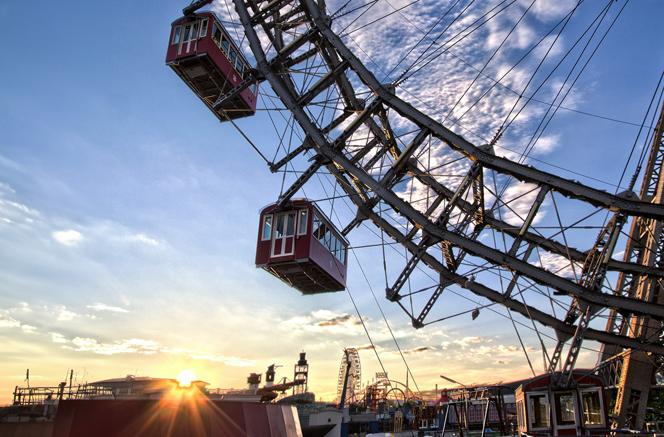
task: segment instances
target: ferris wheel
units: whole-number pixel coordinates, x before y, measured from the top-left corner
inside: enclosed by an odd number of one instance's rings
[[[282,182],[274,213],[261,218],[267,259],[262,267],[305,292],[343,290],[350,252],[347,241],[359,229],[373,237],[373,245],[381,251],[387,299],[400,307],[417,329],[466,313],[491,312],[511,324],[519,337],[519,329],[535,332],[547,367],[561,386],[572,382],[572,372],[586,339],[601,343],[601,362],[622,360],[616,415],[624,422],[629,414],[628,390],[644,390],[664,353],[662,340],[664,256],[662,164],[664,120],[654,117],[662,99],[659,84],[644,120],[656,127],[644,135],[642,151],[633,146],[635,172],[631,180],[620,180],[608,192],[558,174],[570,171],[557,165],[555,173],[543,170],[544,164],[533,153],[572,88],[624,8],[626,2],[573,6],[550,31],[532,43],[502,76],[487,79],[492,62],[531,7],[515,11],[522,15],[480,68],[457,59],[453,66],[468,64],[471,80],[448,102],[432,99],[422,88],[435,86],[435,79],[425,73],[435,65],[451,63],[452,49],[468,42],[487,23],[504,13],[516,2],[496,1],[486,8],[469,2],[452,2],[421,29],[421,38],[408,42],[410,47],[386,65],[376,62],[363,46],[377,44],[362,30],[401,14],[397,7],[367,22],[368,12],[380,2],[350,0],[327,6],[323,0],[233,0],[234,11],[218,9],[234,29],[236,40],[246,41],[255,69],[231,47],[223,59],[233,59],[234,79],[220,77],[221,91],[202,95],[212,87],[193,78],[188,83],[220,118],[234,124]],[[301,191],[317,207],[306,215],[302,235],[321,242],[337,260],[327,270],[299,262],[295,235],[300,223],[294,196]],[[567,57],[573,60],[552,102],[545,101],[532,135],[520,137],[520,124],[529,107],[542,98],[537,94]],[[557,37],[581,8],[597,16],[577,39],[579,50],[553,54]],[[255,113],[277,134],[269,155],[233,119]],[[525,60],[530,59],[530,75],[516,91],[502,81]],[[468,306],[455,314],[444,313],[438,300],[453,297],[465,300]],[[493,94],[503,92],[507,103],[496,109],[484,105]],[[542,78],[545,61],[554,62],[551,74]],[[218,45],[235,35],[227,28]],[[389,28],[375,33],[389,39]],[[398,25],[413,25],[401,16]],[[286,265],[286,255],[297,261]],[[316,213],[321,215],[313,233]],[[318,232],[325,223],[329,232]],[[522,349],[535,373],[526,349]],[[490,109],[500,112],[491,118]]]
[[[358,401],[358,398],[361,394],[361,368],[360,357],[357,349],[353,348],[346,348],[343,353],[339,368],[336,403],[340,405],[349,405]]]

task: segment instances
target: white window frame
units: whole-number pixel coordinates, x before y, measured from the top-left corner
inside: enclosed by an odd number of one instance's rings
[[[183,27],[182,25],[177,25],[174,29],[172,38],[171,45],[179,44],[180,43],[182,39],[182,35]]]
[[[288,215],[291,214],[295,215],[294,219],[295,223],[297,220],[297,215],[296,211],[286,211],[288,212],[276,213],[274,214],[273,225],[273,230],[272,232],[270,257],[273,258],[283,257],[292,255],[295,251],[295,244],[296,228],[291,236],[287,234],[288,222]],[[277,228],[280,217],[284,217],[283,228],[283,232],[281,237],[276,237],[275,229]],[[282,245],[282,253],[277,254],[275,251],[276,246],[275,241],[280,238]],[[289,237],[293,239],[293,243],[290,247],[288,252],[284,252],[284,245]]]
[[[286,214],[286,220],[284,224],[284,237],[295,237],[297,232],[297,213],[294,214],[292,233],[288,232],[289,219],[291,216],[291,214]]]
[[[207,32],[209,27],[209,23],[208,18],[205,18],[201,20],[199,30],[199,38],[202,38],[207,36]],[[205,29],[205,32],[202,31]]]
[[[307,234],[308,224],[308,219],[309,211],[306,209],[300,209],[299,211],[298,209],[297,220],[297,234],[298,236],[305,235]],[[301,221],[305,222],[304,223],[304,228],[302,229]],[[303,221],[302,217],[304,217]],[[301,214],[304,213],[303,215]]]
[[[579,410],[580,417],[580,421],[583,427],[590,428],[601,428],[606,426],[606,419],[605,415],[603,394],[600,387],[594,387],[592,388],[581,389],[579,399],[580,405]],[[585,424],[585,412],[583,402],[583,393],[590,393],[595,391],[598,395],[600,407],[600,414],[603,421],[599,424]]]
[[[268,214],[263,217],[263,219],[261,227],[261,241],[271,241],[272,237],[274,222],[273,216],[272,214]],[[269,234],[266,239],[265,234],[265,227],[267,221],[268,221],[268,217],[270,221],[270,230]]]
[[[221,42],[223,39],[223,32],[220,28],[217,23],[213,23],[211,34],[211,37],[215,43],[219,47],[221,46]],[[220,34],[219,41],[214,40],[214,36],[217,32],[218,30],[219,36]]]
[[[552,407],[548,392],[530,392],[526,394],[527,421],[529,431],[536,431],[547,430],[552,429],[553,425],[552,420],[553,420],[552,413]],[[548,416],[549,427],[535,427],[534,424],[535,414],[530,399],[533,397],[538,397],[542,396],[543,395],[547,402],[548,406]]]
[[[220,45],[220,47],[227,58],[230,60],[230,56],[229,53],[231,49],[232,45],[231,45],[229,37],[224,33],[226,32],[222,32],[222,37]]]
[[[552,395],[552,399],[550,399],[550,405],[551,415],[553,419],[553,431],[554,433],[558,430],[576,429],[582,422],[579,409],[579,399],[577,393],[573,390],[569,391],[553,392]],[[562,424],[558,423],[558,408],[557,395],[562,395],[567,394],[571,395],[574,405],[574,411],[575,419],[574,423],[568,423]]]
[[[200,38],[198,37],[199,29],[199,23],[200,22],[196,21],[192,23],[192,29],[191,27],[190,37],[189,41],[196,41]]]

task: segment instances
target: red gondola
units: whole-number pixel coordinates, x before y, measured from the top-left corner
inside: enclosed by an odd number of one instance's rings
[[[556,388],[552,383],[552,374],[547,374],[538,376],[519,386],[515,392],[517,411],[517,418],[519,435],[539,436],[588,435],[606,435],[607,427],[606,399],[601,378],[581,370],[575,370],[573,374],[573,386],[569,388]]]
[[[348,242],[321,211],[311,202],[305,199],[289,201],[284,207],[277,204],[270,204],[261,211],[256,256],[256,266],[262,268],[305,294],[312,294],[345,290],[346,279]]]
[[[258,87],[252,78],[249,64],[213,12],[190,13],[173,22],[166,59],[167,63],[221,121],[255,115]]]

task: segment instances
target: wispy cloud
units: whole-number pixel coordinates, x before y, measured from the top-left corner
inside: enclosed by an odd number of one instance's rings
[[[102,303],[98,302],[93,304],[85,306],[89,309],[99,312],[124,313],[129,313],[129,310],[121,307],[109,305]]]
[[[204,360],[206,361],[222,363],[228,366],[235,367],[252,367],[256,365],[256,361],[254,360],[241,358],[232,356],[218,355],[195,354],[191,354],[190,357],[195,360]]]
[[[0,313],[0,328],[11,328],[20,327],[21,323],[17,320],[5,314]]]
[[[332,318],[318,322],[318,326],[324,327],[327,326],[334,326],[344,324],[350,321],[351,321],[352,317],[350,314],[344,314],[344,315],[332,317]]]
[[[29,324],[24,323],[9,315],[9,311],[0,311],[0,329],[5,328],[17,328],[21,329],[24,333],[29,334],[37,334],[37,327]]]
[[[37,332],[37,327],[31,325],[25,324],[23,324],[20,326],[22,331],[27,334],[36,334]]]
[[[403,354],[407,355],[412,354],[416,354],[426,352],[436,348],[429,346],[419,346],[421,347],[417,347],[410,349],[403,350]]]
[[[143,233],[137,233],[127,236],[127,240],[131,242],[141,243],[150,246],[158,246],[161,244],[160,241]]]
[[[346,313],[340,313],[327,310],[316,310],[307,315],[299,316],[295,316],[281,322],[280,325],[283,329],[293,332],[300,333],[314,333],[336,335],[354,336],[363,333],[360,320],[356,317]]]
[[[100,342],[96,339],[87,337],[75,337],[69,342],[73,350],[79,352],[90,352],[101,355],[132,354],[141,354],[150,355],[160,352],[160,347],[158,343],[152,340],[148,340],[137,338],[116,341],[108,343],[104,342]]]
[[[61,344],[68,343],[69,340],[62,334],[61,333],[53,332],[49,332],[49,335],[53,343]]]
[[[109,341],[102,341],[97,338],[77,336],[73,338],[68,338],[59,332],[49,332],[51,341],[73,351],[107,356],[128,354],[149,355],[162,354],[185,357],[199,361],[207,361],[213,363],[220,363],[233,367],[251,367],[256,365],[256,360],[229,355],[198,352],[187,348],[174,348],[166,346],[155,340],[140,338],[133,338]]]
[[[57,321],[71,321],[80,316],[81,315],[69,309],[63,305],[57,305],[52,311]]]
[[[38,211],[16,200],[16,191],[7,183],[0,181],[0,224],[17,225],[32,224],[40,215]]]

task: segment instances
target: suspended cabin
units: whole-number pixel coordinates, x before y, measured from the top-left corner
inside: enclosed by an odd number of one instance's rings
[[[348,242],[325,215],[311,202],[305,199],[293,200],[281,207],[275,203],[266,207],[261,211],[256,256],[256,266],[264,269],[304,294],[313,294],[345,290],[346,280]]]
[[[569,388],[557,388],[553,383],[551,374],[540,375],[519,386],[515,393],[517,414],[518,430],[520,436],[606,435],[609,427],[607,423],[606,399],[602,380],[597,376],[591,375],[586,371],[578,370],[573,373],[573,385]]]
[[[248,86],[251,81],[249,64],[213,12],[204,12],[185,16],[173,22],[166,59],[166,62],[222,122],[255,114],[258,88],[255,82]]]

